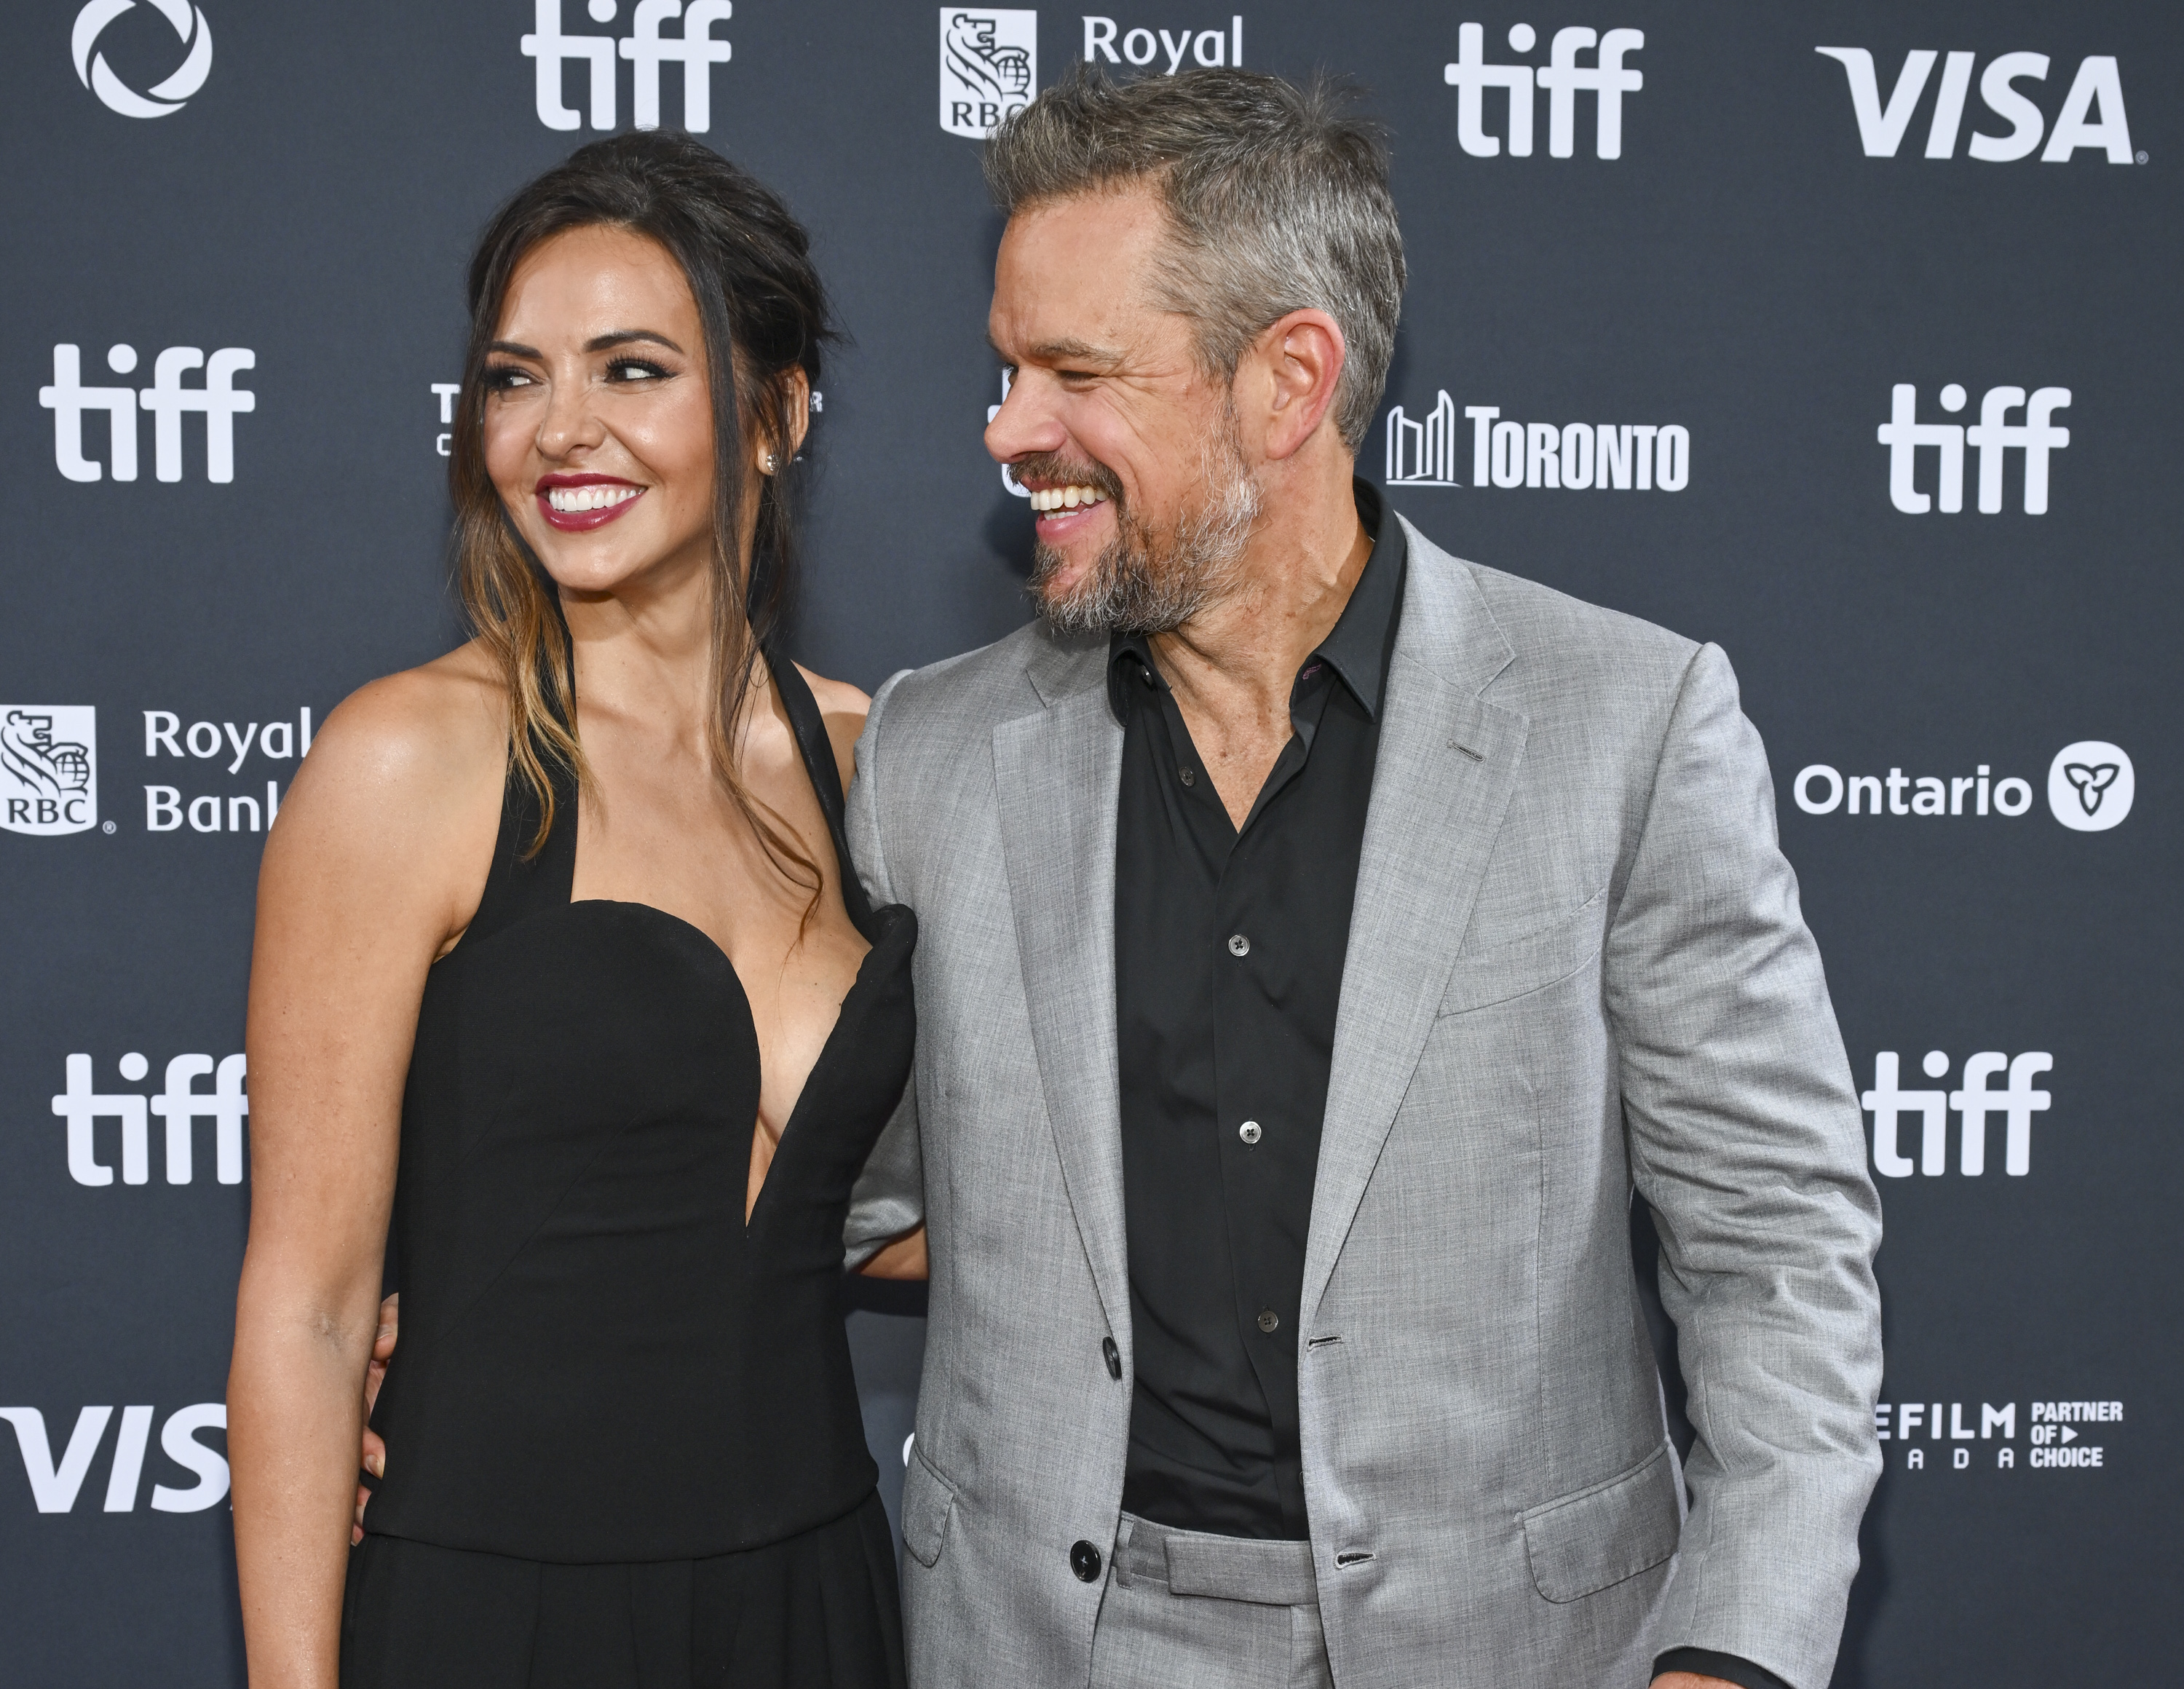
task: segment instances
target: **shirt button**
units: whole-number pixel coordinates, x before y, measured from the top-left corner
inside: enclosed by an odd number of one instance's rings
[[[1256,1324],[1261,1332],[1270,1334],[1278,1329],[1279,1323],[1279,1316],[1273,1309],[1262,1309],[1256,1318]]]
[[[1263,1131],[1256,1121],[1245,1121],[1239,1127],[1239,1136],[1246,1146],[1256,1146],[1261,1140]]]
[[[1228,948],[1231,954],[1238,957],[1247,956],[1251,949],[1251,942],[1246,935],[1237,934],[1230,936],[1227,941]]]
[[[1103,1338],[1101,1348],[1106,1366],[1111,1378],[1118,1380],[1122,1378],[1122,1368],[1117,1344],[1112,1336]]]
[[[1072,1570],[1079,1580],[1089,1584],[1097,1581],[1101,1575],[1103,1562],[1101,1554],[1094,1544],[1085,1540],[1078,1540],[1069,1550],[1069,1559]]]

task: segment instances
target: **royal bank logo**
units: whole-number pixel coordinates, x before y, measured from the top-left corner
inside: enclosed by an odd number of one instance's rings
[[[0,705],[0,828],[31,836],[57,836],[88,831],[98,824],[95,707],[88,705]]]
[[[72,57],[78,80],[110,109],[128,118],[154,119],[176,112],[203,87],[211,69],[213,46],[209,24],[202,8],[195,8],[187,0],[145,0],[170,24],[185,53],[179,67],[146,92],[139,92],[120,81],[97,46],[109,24],[134,8],[137,0],[89,0],[78,14],[70,36]]]
[[[1035,92],[1037,78],[1037,11],[944,8],[939,10],[939,123],[946,133],[982,141],[1008,115],[1027,105]]]
[[[2065,746],[2052,761],[2047,783],[2048,801],[2053,818],[2069,829],[2084,832],[2102,831],[2115,827],[2129,816],[2135,796],[2135,774],[2131,758],[2120,746],[2103,741],[2080,741]]]
[[[2007,135],[1975,127],[1964,150],[1972,159],[2009,163],[2038,153],[2042,162],[2070,162],[2081,148],[2099,151],[2112,164],[2146,163],[2146,155],[2132,150],[2116,57],[2096,54],[2081,59],[2051,130],[2042,110],[2018,85],[2046,82],[2052,62],[2045,53],[2014,51],[1992,58],[1979,78],[1979,94],[1989,114],[2010,125]],[[1843,64],[1863,152],[1867,157],[1895,158],[1919,109],[1939,53],[1931,48],[1908,51],[1884,103],[1873,53],[1864,47],[1819,47],[1815,51]],[[1923,153],[1928,160],[1958,157],[1976,53],[1970,51],[1948,51],[1936,90]]]

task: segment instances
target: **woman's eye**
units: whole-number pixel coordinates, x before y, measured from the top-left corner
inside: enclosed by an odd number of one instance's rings
[[[607,373],[610,381],[619,383],[650,379],[666,379],[671,372],[657,364],[642,359],[617,359],[608,365]]]
[[[488,366],[484,377],[484,384],[488,393],[504,393],[533,384],[533,378],[529,372],[511,365]]]

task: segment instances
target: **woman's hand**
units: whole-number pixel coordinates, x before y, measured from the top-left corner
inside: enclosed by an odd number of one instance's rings
[[[399,1292],[387,1296],[381,1304],[379,1325],[366,1371],[364,1391],[365,1425],[361,1434],[360,1465],[376,1480],[385,1478],[386,1443],[368,1423],[398,1337]],[[351,1536],[352,1547],[362,1541],[364,1515],[372,1493],[370,1488],[359,1482]]]

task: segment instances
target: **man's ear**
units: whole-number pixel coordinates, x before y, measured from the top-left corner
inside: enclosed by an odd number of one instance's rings
[[[1256,403],[1262,449],[1268,460],[1280,461],[1294,454],[1317,432],[1333,403],[1346,357],[1346,344],[1340,327],[1326,312],[1308,309],[1290,312],[1262,332],[1246,355],[1255,377],[1247,386]]]

